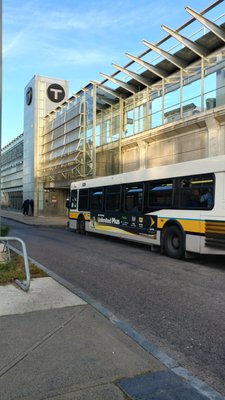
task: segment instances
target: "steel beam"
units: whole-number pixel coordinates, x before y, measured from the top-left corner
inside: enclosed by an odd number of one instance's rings
[[[113,99],[111,99],[103,95],[101,95],[97,93],[96,95],[98,99],[105,103],[109,105],[113,105],[118,104],[118,101],[117,101]]]
[[[179,68],[184,68],[189,64],[180,58],[171,54],[168,52],[149,42],[145,40],[142,40],[143,44],[150,48],[152,50],[159,54],[166,59]]]
[[[101,83],[97,81],[92,81],[94,80],[90,81],[92,84],[100,88],[104,91],[119,99],[124,98],[124,96],[123,96],[114,90]]]
[[[208,19],[189,7],[185,7],[186,11],[203,25],[212,32],[218,37],[222,40],[225,41],[225,29],[219,26],[213,22]]]
[[[158,67],[154,66],[151,64],[147,62],[142,60],[139,58],[132,55],[128,53],[126,53],[124,54],[132,60],[141,65],[145,68],[153,73],[157,76],[161,78],[162,79],[168,77],[169,74],[165,71]]]
[[[133,85],[126,83],[109,75],[100,72],[100,76],[101,75],[105,78],[111,81],[115,84],[122,87],[133,94],[137,93],[138,89],[138,88]]]
[[[120,66],[117,66],[119,65],[113,63],[112,65],[117,69],[125,74],[129,76],[135,80],[148,87],[152,82],[152,81],[134,72]]]
[[[187,38],[176,31],[164,25],[162,25],[163,30],[164,30],[181,43],[190,49],[200,57],[207,57],[207,56],[209,53],[209,51],[204,47],[203,46],[196,43]]]

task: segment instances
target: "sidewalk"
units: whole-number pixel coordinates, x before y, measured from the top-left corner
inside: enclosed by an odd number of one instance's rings
[[[190,378],[187,372],[178,366],[176,362],[165,355],[151,343],[147,341],[125,323],[117,319],[107,310],[69,283],[50,273],[50,277],[33,279],[28,294],[14,285],[0,286],[0,400],[122,400],[128,399],[137,400],[224,400],[224,397],[197,379]],[[26,217],[14,214],[10,217],[19,221],[21,219],[32,220],[33,225],[40,217]]]
[[[112,323],[100,314],[89,305],[50,278],[39,278],[32,282],[29,293],[25,293],[13,286],[0,287],[0,314],[0,340],[1,346],[0,369],[0,400],[17,399],[26,400],[55,399],[59,400],[70,399],[108,399],[117,400],[124,399],[123,393],[114,382],[125,377],[130,377],[148,372],[158,371],[166,369],[132,340],[111,324]]]
[[[24,224],[30,225],[43,226],[49,226],[66,228],[68,219],[65,215],[65,217],[61,216],[26,216],[21,213],[23,212],[10,211],[1,209],[0,212],[0,216],[4,218],[7,218],[11,220],[15,220]]]

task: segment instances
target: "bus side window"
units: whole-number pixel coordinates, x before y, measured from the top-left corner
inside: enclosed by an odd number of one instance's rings
[[[186,177],[181,179],[180,184],[180,204],[181,208],[187,208],[208,209],[212,209],[214,204],[214,179],[213,175],[206,175],[198,175],[191,177]]]
[[[80,189],[79,193],[79,197],[78,208],[80,211],[87,211],[89,208],[89,193],[88,189]]]
[[[106,187],[105,194],[105,207],[106,211],[120,211],[121,205],[121,186],[119,185],[113,185],[115,186]]]
[[[167,180],[155,181],[149,182],[148,189],[148,205],[150,209],[153,208],[171,208],[173,204],[173,190],[174,186],[172,178]]]
[[[181,179],[180,188],[181,186],[180,193],[181,193],[180,198],[180,206],[183,208],[198,208],[200,205],[200,192],[198,187],[197,186],[193,187],[192,184],[192,178],[184,178],[186,179]]]
[[[201,195],[200,200],[201,205],[208,209],[212,209],[214,204],[212,188],[211,189],[210,187],[205,190],[204,191]]]
[[[128,185],[124,187],[125,191],[125,211],[137,212],[141,212],[143,209],[143,184],[131,184],[133,185]]]
[[[77,190],[72,190],[71,195],[70,205],[71,209],[76,209],[77,207]]]
[[[95,188],[90,191],[90,210],[102,211],[103,209],[103,188]]]

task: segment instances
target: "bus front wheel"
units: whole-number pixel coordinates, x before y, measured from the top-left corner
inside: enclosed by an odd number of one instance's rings
[[[185,244],[184,235],[180,228],[179,227],[175,225],[171,225],[166,228],[164,233],[163,236],[163,247],[165,252],[167,256],[172,257],[170,258],[180,259],[184,257],[185,248]]]

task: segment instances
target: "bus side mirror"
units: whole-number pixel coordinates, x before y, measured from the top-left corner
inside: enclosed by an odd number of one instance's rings
[[[67,200],[66,203],[66,208],[68,208],[69,210],[70,206],[70,200]]]

